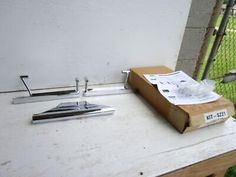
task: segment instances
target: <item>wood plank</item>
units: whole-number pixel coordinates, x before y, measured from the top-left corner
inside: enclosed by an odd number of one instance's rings
[[[162,175],[162,177],[224,177],[224,175],[228,168],[234,165],[236,165],[236,150],[218,156],[192,165],[187,167],[165,175]]]

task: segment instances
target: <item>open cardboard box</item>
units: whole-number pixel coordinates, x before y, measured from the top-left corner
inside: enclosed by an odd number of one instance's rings
[[[153,107],[173,125],[178,131],[182,133],[193,130],[213,124],[226,121],[229,117],[235,114],[234,104],[228,100],[226,98],[222,97],[216,101],[208,103],[193,105],[185,105],[181,106],[175,105],[171,103],[165,98],[161,95],[156,86],[152,85],[144,76],[144,74],[163,74],[173,72],[172,70],[164,66],[159,66],[155,67],[149,67],[131,68],[128,82],[132,88],[144,97]]]

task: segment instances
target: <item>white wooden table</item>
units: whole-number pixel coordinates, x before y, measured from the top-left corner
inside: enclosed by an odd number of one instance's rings
[[[113,106],[116,110],[115,114],[110,116],[95,117],[65,121],[32,125],[31,120],[32,114],[42,112],[55,106],[61,102],[67,101],[86,100],[84,98],[15,105],[11,104],[12,97],[22,96],[22,92],[1,94],[0,95],[0,177],[94,177],[117,177],[158,176],[169,173],[223,154],[229,152],[235,152],[236,148],[236,120],[230,119],[225,123],[215,125],[184,134],[179,133],[164,119],[138,95],[132,94],[85,98],[88,102]]]

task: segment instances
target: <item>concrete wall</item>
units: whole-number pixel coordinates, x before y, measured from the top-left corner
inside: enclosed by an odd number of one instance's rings
[[[212,32],[211,30],[211,32],[207,34],[209,28],[213,28],[215,26],[210,23],[210,22],[214,13],[214,12],[222,2],[218,0],[192,0],[191,8],[190,11],[186,27],[185,32],[177,62],[176,70],[182,70],[184,71],[191,76],[193,76],[195,69],[199,63],[199,62],[203,57],[202,52],[205,52],[202,47],[204,43]]]

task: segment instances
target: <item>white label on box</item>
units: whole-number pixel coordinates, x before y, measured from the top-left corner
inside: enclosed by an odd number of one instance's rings
[[[207,124],[209,123],[220,122],[218,121],[224,119],[228,117],[228,113],[226,109],[222,109],[222,110],[215,111],[213,112],[205,113],[204,115],[205,121]]]

